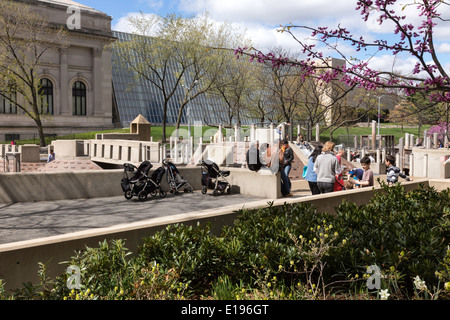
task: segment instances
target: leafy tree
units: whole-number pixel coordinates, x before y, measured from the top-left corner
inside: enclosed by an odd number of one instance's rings
[[[198,18],[185,18],[171,13],[164,18],[153,15],[146,15],[142,14],[137,17],[129,18],[130,23],[136,30],[136,36],[129,42],[118,43],[114,44],[119,50],[119,58],[129,69],[135,73],[138,79],[151,83],[161,94],[163,98],[163,142],[166,142],[166,133],[167,113],[169,104],[175,103],[180,105],[177,121],[177,129],[179,128],[183,110],[187,104],[208,91],[217,76],[224,72],[225,62],[230,51],[217,50],[228,46],[232,47],[237,45],[235,34],[230,25],[225,23],[219,26],[213,25],[206,12]],[[184,94],[180,97],[178,93],[181,89]]]
[[[389,115],[388,120],[391,122],[396,123],[400,123],[402,132],[403,132],[403,126],[406,125],[415,125],[419,123],[419,119],[418,119],[417,115],[411,113],[411,112],[415,107],[413,103],[406,101],[404,101],[397,105],[396,105]]]
[[[35,13],[31,7],[25,3],[7,0],[0,0],[1,5],[0,18],[0,97],[7,101],[34,121],[38,131],[41,146],[45,146],[44,131],[42,120],[46,112],[41,97],[41,89],[40,79],[41,63],[47,54],[55,50],[67,47],[66,38],[66,32],[63,27],[52,25],[45,17]]]

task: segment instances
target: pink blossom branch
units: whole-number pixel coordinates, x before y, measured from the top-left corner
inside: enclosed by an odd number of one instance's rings
[[[356,10],[360,12],[363,20],[367,21],[373,9],[379,11],[379,23],[382,24],[387,21],[393,22],[395,27],[394,34],[399,35],[400,41],[391,44],[384,40],[376,40],[369,43],[362,37],[353,36],[346,28],[339,26],[335,29],[324,27],[313,28],[306,26],[286,26],[280,31],[290,34],[300,45],[307,58],[303,60],[293,60],[270,53],[266,54],[256,49],[237,49],[235,54],[241,56],[245,54],[260,62],[270,62],[274,68],[289,64],[294,64],[302,67],[305,76],[315,76],[326,83],[335,80],[342,81],[350,86],[357,85],[368,90],[374,90],[378,88],[389,88],[402,89],[408,95],[421,91],[429,92],[432,101],[450,101],[450,79],[436,54],[433,35],[436,24],[435,20],[442,20],[437,9],[441,5],[450,5],[444,0],[423,0],[414,4],[422,20],[420,25],[416,26],[405,22],[406,16],[397,14],[393,7],[399,2],[396,0],[357,0]],[[331,66],[321,52],[314,45],[308,44],[296,38],[291,29],[300,28],[311,31],[311,36],[319,42],[330,47],[331,40],[338,40],[351,43],[356,52],[373,48],[383,51],[391,52],[394,56],[400,53],[407,53],[413,56],[417,61],[410,75],[403,75],[390,71],[377,71],[369,68],[369,60],[365,61],[353,59],[347,59],[344,55],[340,54],[347,62],[347,66],[341,67]],[[430,56],[433,62],[429,64],[425,61]],[[338,52],[337,47],[332,47]]]

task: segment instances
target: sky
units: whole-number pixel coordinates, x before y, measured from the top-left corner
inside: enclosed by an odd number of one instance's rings
[[[219,22],[229,22],[241,30],[245,30],[254,47],[263,51],[268,51],[276,47],[280,47],[292,53],[300,52],[299,44],[289,34],[277,32],[281,25],[285,26],[290,24],[316,27],[321,26],[335,27],[339,25],[349,28],[354,35],[363,36],[367,39],[391,39],[393,35],[393,26],[388,24],[380,26],[376,20],[376,14],[366,22],[362,20],[359,12],[355,10],[355,0],[234,0],[127,0],[123,1],[115,0],[78,0],[78,2],[105,13],[113,18],[112,29],[127,32],[133,32],[127,20],[130,16],[136,15],[140,12],[165,16],[170,13],[176,13],[186,16],[194,16],[201,12],[207,11],[213,20]],[[384,52],[370,60],[371,67],[381,70],[389,70],[394,69],[406,73],[411,71],[416,61],[408,56],[395,57]],[[441,23],[436,29],[434,37],[437,42],[437,55],[450,73],[450,20],[445,23]],[[416,25],[420,18],[416,16],[414,6],[403,7],[413,0],[399,0],[398,10],[410,16],[409,21]],[[348,57],[357,55],[353,48],[348,44],[339,45],[339,50]],[[296,27],[294,31],[299,39],[309,39],[310,32]],[[440,6],[442,17],[450,19],[450,6]],[[338,57],[337,53],[324,51],[327,56]],[[360,54],[359,58],[366,58]]]

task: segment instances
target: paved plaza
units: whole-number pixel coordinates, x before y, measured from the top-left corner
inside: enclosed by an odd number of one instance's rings
[[[209,193],[203,195],[199,190],[192,193],[181,193],[177,195],[168,193],[166,198],[150,197],[145,201],[138,201],[137,197],[127,201],[123,196],[101,198],[22,203],[0,204],[0,244],[10,243],[66,234],[79,231],[83,231],[148,220],[156,218],[184,213],[195,212],[211,209],[223,208],[230,206],[241,208],[247,203],[264,200],[265,199],[237,194],[213,196]]]
[[[69,200],[32,202],[12,203],[0,203],[0,245],[17,242],[67,234],[80,231],[86,231],[149,220],[174,215],[204,211],[230,208],[238,210],[253,203],[263,204],[273,200],[239,194],[213,196],[210,189],[204,196],[199,190],[192,193],[167,194],[166,198],[154,197],[149,196],[147,200],[141,202],[135,197],[128,201],[123,196]],[[304,181],[293,181],[293,190],[294,198],[312,195]],[[378,177],[385,181],[385,175],[375,175],[375,185]]]

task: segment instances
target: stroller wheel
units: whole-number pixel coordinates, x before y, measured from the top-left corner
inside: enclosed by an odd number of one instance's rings
[[[140,191],[138,195],[139,200],[142,201],[146,200],[148,196],[147,191],[146,193],[143,189],[143,191]]]
[[[150,195],[153,197],[155,197],[157,194],[156,190],[154,190],[150,192]]]
[[[203,193],[201,194],[206,194],[207,192],[207,188],[205,187],[203,187],[201,192]]]
[[[161,198],[165,198],[167,194],[166,193],[164,190],[160,190],[160,193],[159,194]]]
[[[192,188],[185,188],[184,191],[186,193],[192,193],[193,192]]]
[[[128,200],[129,200],[133,197],[133,193],[132,190],[128,190],[124,193],[124,197]]]
[[[215,196],[219,195],[219,191],[218,190],[214,190],[213,192],[213,196]]]

